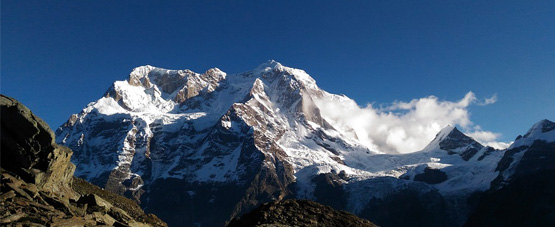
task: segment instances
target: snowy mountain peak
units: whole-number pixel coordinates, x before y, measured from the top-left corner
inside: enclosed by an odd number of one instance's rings
[[[475,147],[479,149],[481,149],[483,146],[473,139],[460,131],[455,127],[449,132],[449,134],[441,139],[439,143],[440,149],[450,151],[452,151],[456,149],[470,146]]]
[[[435,149],[439,149],[439,143],[451,133],[456,128],[450,125],[447,125],[441,130],[437,133],[435,137],[424,149],[425,150]]]
[[[440,131],[436,136],[436,137],[438,140],[438,142],[443,140],[447,137],[452,133],[454,132],[456,134],[461,132],[457,129],[457,128],[450,125],[448,125],[441,130]]]
[[[312,89],[318,89],[317,85],[315,80],[303,70],[284,66],[280,63],[274,60],[269,60],[256,68],[252,70],[245,73],[240,73],[243,75],[251,76],[256,78],[260,78],[270,80],[274,80],[279,77],[283,76],[294,80],[295,81],[300,83],[302,87]]]
[[[555,130],[555,123],[550,121],[546,119],[545,119],[543,120],[542,120],[533,125],[529,130],[529,131],[522,137],[527,138],[533,135],[541,134],[551,132],[549,131]]]
[[[519,136],[515,141],[509,148],[509,149],[518,147],[523,146],[528,146],[532,144],[536,140],[543,140],[547,142],[551,142],[554,141],[555,135],[555,123],[549,120],[545,119],[538,122],[532,126],[524,136]]]
[[[256,69],[256,71],[272,71],[270,70],[282,71],[284,68],[282,64],[274,60],[268,60],[268,61],[259,65]]]
[[[438,133],[434,139],[424,150],[431,150],[438,149],[446,151],[451,155],[454,154],[459,154],[463,159],[467,161],[474,156],[477,152],[485,147],[470,137],[466,135],[460,131],[455,127],[448,125]]]

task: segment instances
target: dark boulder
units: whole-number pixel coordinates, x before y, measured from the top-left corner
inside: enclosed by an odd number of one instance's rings
[[[369,221],[358,217],[350,213],[336,210],[328,206],[325,206],[315,202],[307,200],[303,200],[289,199],[291,200],[277,201],[264,204],[247,214],[239,218],[235,218],[227,225],[229,227],[273,226],[333,226],[353,226],[370,227],[376,225]]]
[[[430,184],[437,184],[443,182],[448,179],[447,174],[439,169],[433,169],[429,167],[426,167],[423,173],[415,175],[414,180],[424,182]]]

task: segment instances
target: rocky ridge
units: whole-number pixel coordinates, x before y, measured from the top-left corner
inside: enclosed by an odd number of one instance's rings
[[[342,211],[338,211],[330,207],[308,200],[300,200],[291,199],[287,200],[277,201],[263,204],[249,213],[233,219],[226,227],[245,227],[264,226],[268,227],[273,226],[279,226],[283,227],[290,226],[307,227],[311,226],[330,227],[376,227],[378,226],[369,221],[358,217],[350,213]]]
[[[518,136],[514,143],[509,147],[496,167],[499,174],[491,183],[491,188],[484,192],[475,210],[464,226],[555,226],[555,123],[548,120],[542,120],[534,125],[524,136]]]
[[[102,225],[109,226],[168,226],[152,214],[145,214],[138,205],[128,199],[103,190],[80,179],[72,177],[76,166],[69,161],[73,152],[68,148],[54,143],[54,135],[46,123],[36,116],[26,107],[12,98],[2,95],[0,99],[1,127],[1,148],[0,203],[0,225],[5,226],[94,226]]]

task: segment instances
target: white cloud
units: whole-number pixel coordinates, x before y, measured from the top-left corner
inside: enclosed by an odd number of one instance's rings
[[[469,136],[480,142],[481,141],[487,142],[491,141],[495,141],[496,139],[500,137],[500,134],[486,131],[475,131],[477,132],[467,133],[468,137]]]
[[[497,149],[503,149],[509,147],[511,143],[501,142],[496,141],[501,137],[501,133],[495,133],[487,131],[475,131],[470,133],[466,133],[466,134],[482,144],[486,146],[490,146]],[[475,127],[479,129],[481,127]]]
[[[479,102],[478,105],[483,106],[495,103],[496,101],[497,103],[497,94],[494,94],[493,96],[489,98],[485,98],[484,101]]]
[[[492,141],[490,142],[482,142],[482,145],[489,146],[498,149],[504,149],[509,147],[513,142],[504,142]]]
[[[503,144],[494,141],[499,138],[499,134],[481,130],[479,126],[474,124],[470,119],[470,114],[467,108],[473,104],[479,104],[474,93],[468,92],[461,100],[454,102],[440,100],[434,96],[414,99],[409,102],[395,102],[388,106],[379,108],[375,108],[370,104],[365,107],[361,108],[352,100],[347,98],[335,99],[336,101],[315,100],[316,105],[320,108],[323,117],[337,127],[343,133],[357,139],[372,150],[387,153],[408,153],[418,151],[425,147],[441,129],[448,125],[460,126],[463,131],[471,131],[471,134],[477,136],[481,142],[486,142],[502,148]],[[485,99],[484,103],[492,104],[497,99],[495,95],[489,99]]]

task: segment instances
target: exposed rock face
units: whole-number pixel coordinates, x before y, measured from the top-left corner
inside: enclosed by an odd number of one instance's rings
[[[343,184],[347,182],[348,178],[343,171],[338,174],[334,173],[330,173],[320,174],[313,178],[312,181],[315,185],[314,194],[315,200],[321,203],[332,207],[336,209],[344,210],[347,203],[347,199],[343,188]]]
[[[29,109],[14,99],[2,95],[0,99],[0,106],[2,130],[1,136],[2,146],[2,152],[1,167],[16,174],[27,182],[35,184],[39,189],[52,192],[68,198],[75,198],[69,189],[72,181],[73,174],[75,167],[70,161],[72,151],[66,147],[56,144],[54,135],[47,124],[39,118],[33,115]]]
[[[425,182],[429,184],[437,184],[443,182],[448,178],[446,174],[440,170],[438,169],[434,169],[427,167],[424,169],[424,173],[419,174],[415,175],[414,180],[416,181],[420,181]]]
[[[68,148],[54,143],[54,136],[47,124],[31,113],[29,109],[12,98],[1,95],[0,100],[2,148],[1,152],[0,201],[0,225],[7,226],[93,226],[101,225],[112,226],[168,226],[155,216],[144,214],[137,204],[125,198],[103,190],[80,179],[72,177],[75,167],[70,161],[72,151]]]
[[[548,120],[542,120],[536,124],[523,136],[519,136],[506,152],[496,168],[499,173],[498,177],[492,182],[490,190],[486,191],[480,201],[475,211],[464,226],[555,226],[555,123]]]
[[[533,174],[539,171],[548,171],[555,170],[555,142],[552,137],[555,137],[555,123],[548,120],[542,120],[534,125],[523,137],[519,136],[515,142],[509,147],[502,158],[497,165],[496,169],[499,173],[498,177],[491,183],[491,188],[495,189],[499,189],[517,179],[526,176]]]
[[[307,200],[290,200],[278,201],[264,204],[249,213],[233,220],[226,226],[231,227],[242,227],[265,226],[297,226],[301,227],[308,226],[320,226],[324,227],[347,226],[352,226],[371,227],[378,226],[367,220],[362,219],[350,213],[342,211],[335,210],[329,206],[325,206],[315,202]]]
[[[455,127],[447,126],[449,127],[444,128],[428,146],[433,145],[438,146],[438,148],[442,150],[447,151],[449,155],[454,155],[456,154],[461,156],[463,160],[467,161],[471,159],[479,151],[485,147],[470,137],[466,135],[460,131]]]

